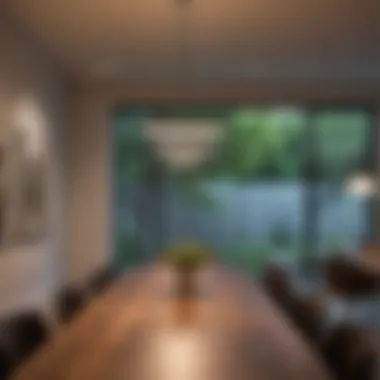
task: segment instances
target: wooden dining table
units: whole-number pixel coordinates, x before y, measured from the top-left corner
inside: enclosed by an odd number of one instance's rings
[[[15,374],[15,380],[204,380],[288,380],[328,380],[330,376],[318,356],[286,318],[274,305],[257,283],[237,272],[214,267],[201,270],[196,280],[196,290],[192,298],[182,299],[175,296],[175,274],[164,266],[154,265],[129,272],[117,280],[101,295],[94,299],[82,313],[69,325],[59,328],[50,341],[23,364]]]

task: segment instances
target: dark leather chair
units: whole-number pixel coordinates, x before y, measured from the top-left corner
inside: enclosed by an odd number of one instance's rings
[[[6,328],[6,340],[8,344],[12,349],[12,355],[18,363],[38,348],[49,338],[49,329],[43,317],[36,312],[26,312],[9,318]]]
[[[322,354],[328,367],[329,367],[332,373],[337,380],[372,380],[375,371],[376,353],[375,347],[371,339],[370,333],[358,327],[349,325],[340,325],[331,331],[324,342],[322,349]]]
[[[15,366],[15,362],[13,357],[11,351],[10,347],[5,347],[5,344],[4,346],[0,346],[0,380],[4,380],[8,379],[11,373]]]
[[[118,270],[113,267],[110,266],[105,268],[98,271],[93,275],[91,277],[89,281],[88,286],[89,291],[92,295],[96,295],[102,292],[117,278],[118,274]]]
[[[376,369],[378,361],[378,359],[375,352],[369,352],[364,355],[358,358],[353,364],[348,380],[375,380]]]
[[[297,294],[292,284],[286,271],[280,266],[275,264],[271,264],[266,270],[262,279],[262,284],[264,288],[267,293],[278,305],[281,309],[287,313],[291,311]]]
[[[329,290],[341,296],[349,298],[353,298],[367,296],[375,293],[380,290],[380,279],[364,271],[359,265],[359,264],[347,257],[341,255],[333,258],[328,261],[325,266],[326,279],[329,287]]]
[[[268,294],[286,314],[296,328],[314,345],[318,345],[321,338],[321,332],[323,312],[322,307],[318,299],[310,298],[304,298],[297,292],[285,270],[278,265],[272,264],[267,269],[262,281],[265,289]]]
[[[56,299],[56,312],[58,321],[62,323],[69,323],[78,313],[85,305],[86,297],[80,289],[73,286],[68,286],[61,290]]]
[[[323,319],[323,309],[322,305],[317,298],[310,297],[306,298],[302,298],[300,297],[294,297],[292,306],[290,310],[290,315],[292,320],[295,325],[309,341],[313,346],[318,347],[320,346],[322,337]]]

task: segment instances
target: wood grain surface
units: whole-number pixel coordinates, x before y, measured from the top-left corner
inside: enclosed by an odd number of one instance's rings
[[[14,378],[18,380],[172,380],[278,380],[326,380],[330,378],[317,356],[268,299],[258,285],[244,276],[217,268],[208,268],[198,274],[196,295],[188,300],[178,300],[175,296],[175,275],[167,268],[160,266],[152,266],[127,274],[110,287],[102,296],[92,302],[86,310],[69,326],[60,329],[52,340],[21,367]]]

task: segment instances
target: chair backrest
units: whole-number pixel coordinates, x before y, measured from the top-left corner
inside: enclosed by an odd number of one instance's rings
[[[100,293],[104,290],[115,280],[118,275],[118,271],[115,268],[111,267],[107,267],[98,271],[93,275],[91,277],[89,281],[88,286],[90,293],[95,295]]]
[[[319,346],[322,338],[323,322],[324,313],[324,309],[318,298],[311,297],[305,298],[299,296],[294,298],[293,305],[290,311],[292,319],[294,323],[301,331],[308,340],[315,346]]]
[[[355,338],[356,330],[352,326],[342,325],[333,329],[327,337],[323,345],[322,352],[326,363],[337,380],[344,379],[347,371],[349,352],[350,349],[355,342]]]
[[[352,366],[349,376],[348,380],[379,380],[375,378],[377,363],[377,358],[375,352],[369,352],[356,359]]]
[[[4,380],[8,379],[9,376],[13,369],[14,369],[15,365],[14,359],[11,352],[11,348],[4,345],[5,346],[0,346],[0,380]]]
[[[262,283],[266,291],[270,297],[274,299],[277,304],[284,310],[285,310],[287,313],[292,306],[297,294],[286,271],[279,265],[271,264],[266,270],[262,279]]]
[[[369,295],[379,290],[380,284],[379,280],[374,277],[370,274],[361,269],[355,261],[343,256],[338,256],[331,259],[326,263],[325,268],[326,278],[329,288],[333,291],[342,295],[350,297],[351,296],[364,296]]]
[[[43,317],[38,312],[27,312],[11,317],[9,320],[7,328],[8,341],[14,348],[12,353],[16,359],[18,361],[23,359],[44,343],[47,339],[49,335],[49,330]]]
[[[57,318],[59,322],[66,323],[70,322],[85,305],[86,298],[82,290],[73,286],[68,286],[61,290],[61,292],[57,295],[55,305],[56,303],[56,310]]]
[[[335,376],[337,380],[372,380],[375,371],[376,353],[375,347],[370,337],[370,333],[363,329],[352,325],[340,325],[332,330],[324,343],[322,352],[327,365]]]

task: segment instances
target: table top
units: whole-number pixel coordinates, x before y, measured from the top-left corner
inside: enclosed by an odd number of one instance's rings
[[[93,301],[71,325],[60,328],[51,341],[25,363],[15,376],[15,380],[100,380],[104,379],[161,380],[213,380],[246,379],[267,380],[288,379],[326,380],[330,378],[317,356],[274,306],[257,284],[241,275],[215,268],[210,268],[200,273],[197,279],[197,296],[187,300],[179,300],[173,294],[175,275],[165,267],[153,266],[130,273],[121,278],[101,296]]]

